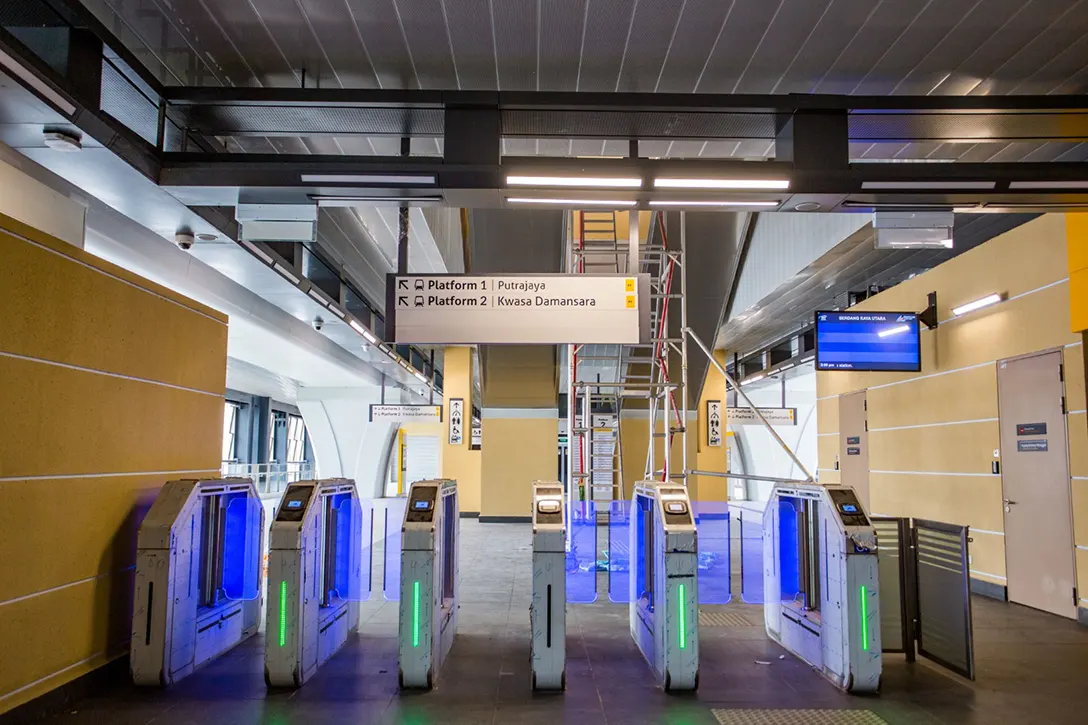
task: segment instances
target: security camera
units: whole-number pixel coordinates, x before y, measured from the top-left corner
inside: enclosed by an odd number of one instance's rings
[[[313,328],[317,331],[321,331],[324,325],[324,320],[320,317],[315,317],[312,323]]]
[[[194,235],[190,232],[176,232],[174,239],[175,244],[182,250],[190,250],[195,241]]]

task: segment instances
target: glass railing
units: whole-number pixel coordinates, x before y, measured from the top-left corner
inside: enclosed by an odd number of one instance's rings
[[[266,463],[258,464],[231,462],[223,462],[221,472],[224,477],[241,477],[253,479],[259,495],[263,498],[278,497],[290,483],[313,479],[316,471],[311,463]]]

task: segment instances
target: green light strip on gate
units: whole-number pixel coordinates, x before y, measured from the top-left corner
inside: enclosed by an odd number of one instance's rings
[[[285,645],[286,635],[286,619],[287,597],[287,581],[281,581],[280,602],[279,640],[279,646],[282,647]]]
[[[869,644],[867,614],[867,588],[863,584],[860,589],[861,600],[860,604],[861,614],[862,649],[867,652],[869,648]]]
[[[414,648],[419,646],[419,620],[420,598],[420,586],[419,581],[415,581],[413,585],[413,619],[412,640]]]
[[[679,602],[679,645],[680,649],[686,649],[686,615],[685,584],[679,584],[678,598]]]

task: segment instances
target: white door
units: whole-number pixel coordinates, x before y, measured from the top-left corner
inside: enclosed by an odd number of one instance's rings
[[[440,452],[441,441],[438,435],[405,435],[404,440],[405,472],[404,488],[406,492],[411,483],[422,480],[432,480],[440,477]]]

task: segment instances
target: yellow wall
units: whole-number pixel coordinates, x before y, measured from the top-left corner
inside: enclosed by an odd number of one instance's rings
[[[557,439],[558,435],[558,417],[494,417],[487,413],[482,420],[483,453],[481,469],[482,491],[481,517],[527,517],[531,516],[532,484],[535,480],[555,481],[558,475]],[[509,415],[532,414],[537,412],[511,410]]]
[[[646,460],[649,446],[650,430],[648,413],[644,411],[631,411],[620,416],[620,434],[622,438],[623,458],[623,473],[625,481],[624,496],[629,498],[635,484],[645,479]],[[682,436],[674,434],[670,450],[670,470],[677,473],[683,471],[683,457]],[[696,461],[696,450],[697,438],[695,434],[694,415],[689,418],[689,431],[687,436],[688,468],[693,468]],[[654,439],[655,449],[655,469],[660,471],[663,467],[665,440],[663,435]],[[689,482],[689,497],[693,500],[699,499],[699,486],[701,482],[694,479]],[[660,434],[666,430],[662,412],[656,423],[656,432]],[[675,426],[676,420],[675,414],[670,414],[670,425]]]
[[[132,577],[136,529],[160,486],[173,477],[218,474],[221,456],[227,333],[225,316],[6,217],[0,217],[0,309],[4,310],[0,333],[0,541],[0,693],[2,713],[88,672],[125,652],[131,625]]]
[[[475,513],[481,511],[481,470],[482,450],[470,450],[471,438],[471,423],[465,425],[462,445],[450,445],[447,426],[449,419],[449,399],[456,398],[464,399],[465,418],[471,420],[473,372],[472,348],[463,346],[444,348],[444,395],[446,402],[442,435],[443,445],[442,476],[458,481],[459,506],[462,512]]]
[[[696,453],[693,468],[698,470],[724,473],[728,472],[728,436],[723,433],[721,447],[713,447],[707,446],[707,402],[712,400],[721,401],[723,414],[728,403],[726,393],[726,379],[712,364],[708,369],[698,408],[698,421],[697,430],[693,428],[688,435],[696,434]],[[694,478],[700,500],[724,501],[728,499],[728,481],[725,477],[697,476]],[[715,351],[715,356],[719,363],[725,365],[725,351]]]
[[[1004,586],[1005,566],[1001,478],[990,473],[994,449],[999,449],[996,360],[1060,347],[1064,354],[1076,544],[1088,547],[1088,430],[1085,426],[1084,363],[1081,336],[1070,333],[1070,285],[1067,279],[1067,220],[1059,213],[1038,218],[859,304],[854,310],[922,310],[929,291],[937,291],[939,329],[921,332],[922,370],[921,374],[817,372],[820,482],[838,482],[835,459],[839,449],[838,420],[839,395],[868,388],[871,508],[877,514],[930,518],[973,527],[971,576]],[[1007,292],[1008,301],[953,320],[950,308],[995,292]],[[1079,579],[1088,582],[1088,552],[1078,551]]]

